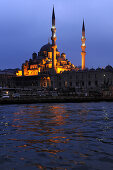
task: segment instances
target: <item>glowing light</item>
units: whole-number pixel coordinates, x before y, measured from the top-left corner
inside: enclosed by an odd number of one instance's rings
[[[82,46],[85,46],[85,43],[83,43]]]
[[[58,67],[57,69],[57,73],[60,73],[66,70],[66,69]]]
[[[6,95],[7,94],[10,92],[6,91]]]
[[[56,27],[54,26],[51,27],[54,29],[56,29]]]
[[[55,32],[53,36],[55,39],[56,35]]]
[[[19,70],[18,71],[16,74],[16,76],[22,76],[22,72],[23,71]]]
[[[37,69],[39,67],[36,65],[30,65],[30,69]]]

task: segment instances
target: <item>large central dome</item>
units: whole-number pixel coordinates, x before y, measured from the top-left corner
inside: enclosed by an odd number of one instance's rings
[[[49,43],[41,47],[40,52],[47,51],[48,52],[52,52],[52,45]],[[55,50],[58,51],[58,49]]]

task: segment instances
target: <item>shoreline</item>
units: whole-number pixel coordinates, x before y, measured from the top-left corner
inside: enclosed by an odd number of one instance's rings
[[[27,104],[42,103],[75,103],[90,102],[103,102],[101,101],[105,102],[103,101],[108,102],[113,102],[113,96],[111,97],[102,97],[104,96],[100,97],[83,97],[67,96],[69,97],[65,96],[53,96],[51,97],[46,96],[42,97],[31,97],[15,98],[6,98],[2,99],[1,97],[0,101],[0,105],[7,104]]]

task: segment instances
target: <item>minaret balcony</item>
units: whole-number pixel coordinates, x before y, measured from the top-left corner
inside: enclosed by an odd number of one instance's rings
[[[82,51],[85,51],[86,47],[87,46],[81,46]]]
[[[57,45],[55,45],[53,46],[52,44],[52,49],[57,49]]]
[[[56,27],[54,26],[52,26],[51,30],[52,32],[56,32]]]
[[[51,40],[56,41],[57,39],[57,37],[51,37]]]
[[[82,36],[81,41],[86,41],[86,40],[85,36],[84,39]]]
[[[86,55],[86,53],[87,52],[83,51],[82,50],[81,55]]]

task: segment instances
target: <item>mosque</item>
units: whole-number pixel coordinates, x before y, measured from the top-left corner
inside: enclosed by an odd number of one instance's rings
[[[32,54],[32,59],[29,60],[22,64],[22,70],[19,70],[13,80],[14,80],[15,87],[20,87],[24,88],[25,87],[38,89],[42,88],[51,89],[65,90],[73,89],[78,93],[82,93],[87,94],[94,93],[102,93],[106,88],[109,92],[110,90],[108,89],[113,89],[113,68],[110,66],[108,66],[104,69],[99,68],[95,69],[89,69],[85,68],[85,59],[86,53],[85,48],[86,50],[85,40],[86,42],[85,34],[85,30],[84,19],[83,22],[81,43],[82,41],[81,50],[81,68],[79,68],[71,63],[67,58],[66,60],[66,54],[64,53],[60,54],[60,53],[57,48],[56,41],[57,39],[56,34],[55,19],[55,15],[54,8],[53,6],[52,19],[52,29],[51,27],[52,37],[51,35],[52,44],[49,42],[41,48],[37,56],[37,52]]]
[[[57,48],[56,41],[57,39],[56,34],[55,19],[55,15],[54,8],[53,6],[52,21],[52,29],[51,27],[52,37],[51,35],[52,44],[50,44],[50,42],[42,47],[38,53],[38,56],[37,53],[33,53],[32,55],[32,59],[28,60],[30,61],[24,61],[26,62],[22,64],[22,70],[20,70],[15,74],[18,76],[36,76],[43,73],[52,74],[54,73],[59,74],[65,71],[78,70],[78,68],[74,65],[67,59],[66,58],[66,54],[64,53],[60,54],[60,53]],[[81,45],[82,51],[81,53],[82,57],[82,69],[85,69],[85,54],[86,56],[85,50],[86,46],[85,45],[85,29],[84,22],[83,20],[82,38],[82,47]]]

